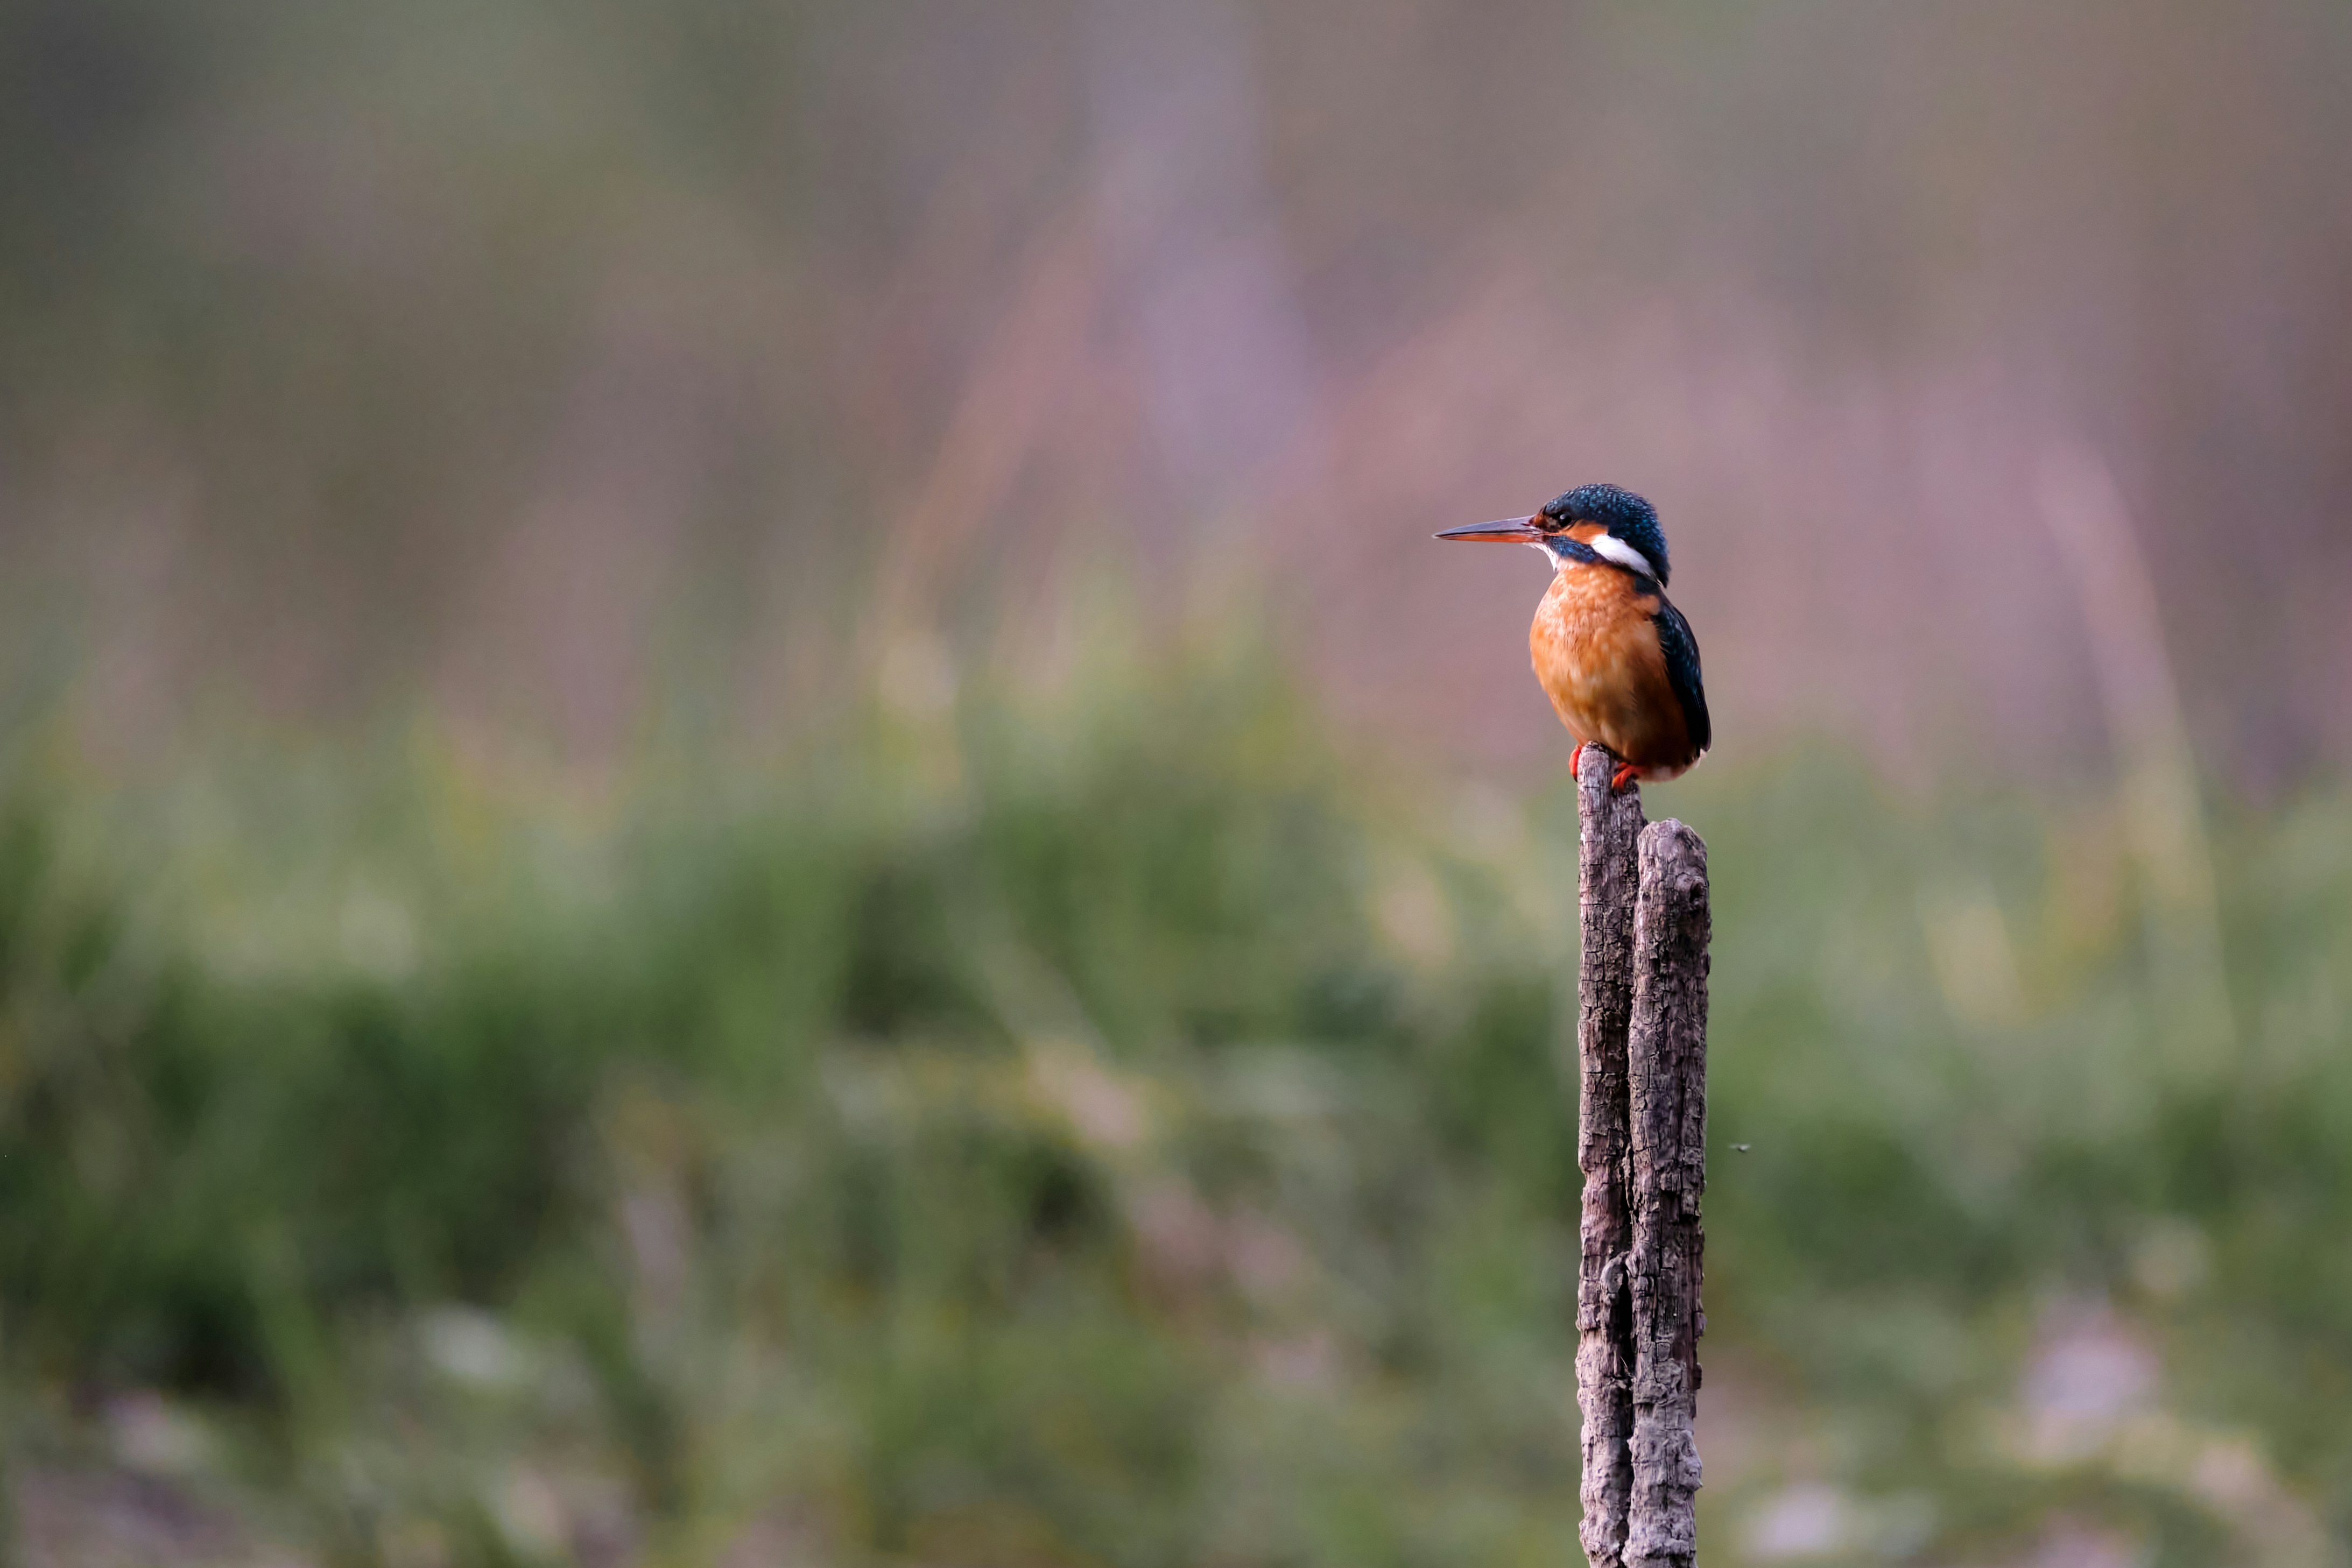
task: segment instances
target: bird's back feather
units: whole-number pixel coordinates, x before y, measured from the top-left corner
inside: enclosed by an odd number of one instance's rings
[[[1704,754],[1711,745],[1711,725],[1703,687],[1700,653],[1694,634],[1680,611],[1661,596],[1654,622],[1667,677],[1683,712],[1685,729],[1696,754]]]

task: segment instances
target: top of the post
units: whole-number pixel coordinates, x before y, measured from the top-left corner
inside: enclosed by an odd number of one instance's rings
[[[1587,843],[1601,842],[1622,842],[1622,851],[1629,858],[1644,821],[1638,782],[1629,780],[1622,790],[1612,790],[1610,785],[1621,761],[1601,746],[1588,744],[1583,746],[1577,776],[1580,826]]]
[[[1707,874],[1707,852],[1704,840],[1696,831],[1677,819],[1667,818],[1649,824],[1641,833],[1640,847],[1646,879],[1654,863],[1663,873],[1669,869],[1676,875],[1685,877],[1695,876],[1703,887]]]

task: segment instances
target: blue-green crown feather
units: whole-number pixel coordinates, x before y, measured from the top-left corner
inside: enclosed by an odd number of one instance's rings
[[[1612,484],[1589,484],[1564,493],[1541,508],[1541,514],[1563,528],[1584,521],[1602,526],[1609,534],[1642,553],[1651,563],[1660,586],[1667,584],[1670,570],[1666,543],[1654,507],[1644,498]]]

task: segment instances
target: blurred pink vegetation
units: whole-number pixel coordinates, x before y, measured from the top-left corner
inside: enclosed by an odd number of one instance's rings
[[[1808,9],[1790,14],[1386,5],[1099,4],[840,12],[755,49],[721,150],[667,147],[620,36],[479,67],[396,61],[383,89],[349,100],[268,77],[198,116],[169,171],[188,193],[164,214],[208,263],[266,278],[291,319],[216,367],[232,395],[177,413],[131,386],[58,413],[71,438],[22,484],[23,559],[83,585],[98,733],[141,746],[205,695],[316,716],[416,688],[488,746],[535,745],[590,763],[624,748],[683,686],[756,738],[878,683],[918,703],[975,672],[1056,680],[1099,645],[1085,585],[1119,580],[1146,627],[1269,630],[1354,723],[1473,767],[1551,765],[1560,749],[1519,648],[1540,575],[1532,557],[1434,546],[1434,528],[1532,507],[1570,484],[1608,478],[1660,503],[1729,753],[1826,731],[1922,779],[1992,743],[2063,768],[2144,747],[2150,726],[2256,789],[2345,755],[2352,553],[2351,114],[2338,88],[2352,42],[2318,5]],[[305,345],[306,321],[360,322]],[[366,414],[322,412],[371,388]]]

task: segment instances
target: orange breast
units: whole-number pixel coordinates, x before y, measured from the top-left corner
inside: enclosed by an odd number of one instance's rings
[[[1681,706],[1670,684],[1653,618],[1660,604],[1655,596],[1638,593],[1631,575],[1609,567],[1571,563],[1560,570],[1538,608],[1529,636],[1534,672],[1566,727],[1581,742],[1601,745],[1647,779],[1671,779],[1696,760]]]

